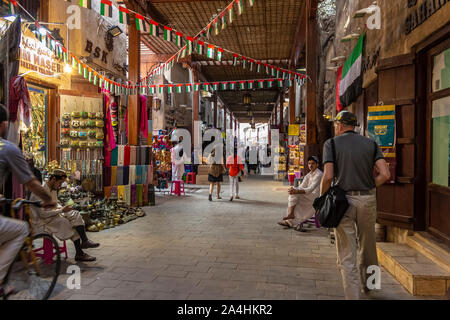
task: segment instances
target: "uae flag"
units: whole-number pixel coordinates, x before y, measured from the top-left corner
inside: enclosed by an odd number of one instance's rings
[[[245,90],[245,85],[246,81],[240,81],[239,84],[240,90]]]
[[[186,46],[182,49],[181,54],[181,58],[185,58],[186,56]]]
[[[88,81],[91,82],[92,82],[92,70],[90,67],[88,70]]]
[[[211,23],[207,25],[206,30],[206,38],[209,39],[211,30]]]
[[[246,69],[247,65],[247,58],[246,57],[242,57],[243,63],[243,69]]]
[[[205,91],[209,91],[209,88],[210,84],[208,83],[204,83],[203,86],[203,90]]]
[[[108,79],[105,79],[105,90],[109,91],[109,84],[110,84]]]
[[[204,54],[204,47],[205,43],[203,41],[199,40],[198,39],[196,48],[197,54],[202,55]]]
[[[249,70],[252,71],[253,71],[253,69],[255,61],[252,59],[248,60],[250,61],[250,66]]]
[[[77,66],[77,61],[74,55],[72,54],[71,53],[72,59],[72,68],[76,68]]]
[[[261,62],[258,61],[257,64],[257,72],[260,73],[261,71],[262,65],[261,67]]]
[[[227,82],[222,82],[221,85],[221,90],[227,90]]]
[[[150,88],[150,94],[152,94],[152,95],[156,93],[156,85],[151,85]]]
[[[193,46],[194,38],[188,36],[187,39],[187,54],[190,55],[192,54],[193,50]]]
[[[362,75],[361,71],[363,42],[363,34],[361,34],[359,41],[347,60],[345,61],[344,65],[339,68],[337,74],[336,97],[336,108],[338,112],[352,103],[362,94]]]
[[[228,8],[229,18],[229,23],[231,24],[233,21],[234,20],[233,3],[232,3],[228,6],[227,10]]]
[[[185,85],[186,91],[187,92],[191,92],[192,91],[192,87],[191,84],[187,84]]]
[[[219,20],[217,19],[214,21],[215,35],[218,35],[219,33],[220,28],[219,24]]]
[[[91,0],[79,0],[79,6],[89,9],[91,9]]]
[[[128,25],[130,24],[130,20],[129,13],[130,13],[128,9],[122,6],[119,6],[119,22],[123,24],[126,23]]]
[[[97,85],[98,79],[98,73],[94,72],[94,76],[93,83],[95,85]]]
[[[12,15],[16,15],[17,11],[17,5],[18,5],[16,0],[10,0],[9,3],[9,14]]]
[[[249,4],[249,6],[253,6],[254,4],[254,0],[248,0]]]
[[[222,48],[218,48],[217,51],[217,61],[221,61],[223,56],[223,50]]]
[[[163,84],[161,85],[159,85],[159,94],[162,94],[164,90],[165,85]]]
[[[150,35],[154,36],[158,36],[159,34],[158,28],[159,24],[156,22],[152,20],[149,20],[150,24]]]
[[[274,79],[268,79],[267,82],[267,86],[268,88],[272,88],[273,86]]]
[[[182,93],[182,88],[183,84],[177,84],[176,87],[176,92],[178,93]]]
[[[230,82],[230,90],[235,90],[236,88],[236,82],[232,81],[234,82]]]
[[[135,16],[137,30],[141,31],[142,32],[146,32],[147,30],[146,26],[145,17],[136,13]]]
[[[264,87],[264,80],[259,80],[258,83],[258,87],[259,89],[263,89]]]
[[[216,91],[219,89],[219,83],[213,83],[212,86],[213,86],[213,90]]]
[[[254,87],[254,80],[249,80],[248,83],[248,89],[253,89]]]
[[[208,44],[207,49],[207,57],[213,59],[214,57],[215,52],[215,48],[214,45]]]
[[[275,67],[271,67],[271,74],[274,78],[276,75],[276,71]]]
[[[112,5],[111,1],[107,0],[101,0],[100,9],[100,13],[102,16],[106,16],[111,18],[112,16]]]
[[[277,83],[279,88],[283,87],[283,79],[277,79]]]
[[[237,64],[238,59],[238,55],[237,54],[233,54],[233,66],[236,66]]]
[[[183,34],[179,32],[174,33],[176,34],[176,36],[175,41],[176,45],[181,47],[182,45],[182,40]]]
[[[194,91],[199,91],[200,87],[200,83],[195,83],[194,86]]]
[[[269,68],[268,64],[264,64],[265,68],[266,74],[269,75]]]
[[[226,28],[226,16],[224,12],[221,16],[221,20],[222,30]]]
[[[237,5],[238,9],[238,15],[241,15],[243,11],[243,4],[242,0],[236,0]]]
[[[171,42],[172,40],[172,28],[165,26],[164,27],[164,40]]]

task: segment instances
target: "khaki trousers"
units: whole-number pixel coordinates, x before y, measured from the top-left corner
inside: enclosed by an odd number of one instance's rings
[[[7,272],[10,265],[14,260],[24,243],[24,241],[29,232],[28,226],[26,222],[14,219],[4,217],[0,217],[0,284],[1,284]]]
[[[346,195],[349,202],[349,208],[342,219],[339,225],[335,230],[335,236],[337,252],[337,264],[342,276],[344,291],[346,299],[360,299],[361,291],[366,284],[367,275],[366,272],[367,267],[371,265],[378,265],[376,246],[376,235],[375,231],[376,215],[376,202],[375,189],[373,189],[370,195],[358,196],[354,196]]]

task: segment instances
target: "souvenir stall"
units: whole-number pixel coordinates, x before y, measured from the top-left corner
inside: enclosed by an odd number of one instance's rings
[[[153,142],[152,149],[154,154],[156,174],[157,183],[157,187],[159,190],[168,188],[171,177],[172,170],[171,155],[170,149],[173,147],[170,137],[165,130],[160,130],[155,132],[153,136]]]

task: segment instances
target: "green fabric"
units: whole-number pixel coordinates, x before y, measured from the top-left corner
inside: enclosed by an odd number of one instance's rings
[[[115,147],[111,152],[111,166],[117,166],[118,162],[118,148],[116,145],[116,149]]]
[[[362,54],[363,45],[364,41],[364,37],[362,33],[357,44],[349,57],[345,62],[344,64],[341,78],[344,78],[347,74],[351,67],[355,62]]]

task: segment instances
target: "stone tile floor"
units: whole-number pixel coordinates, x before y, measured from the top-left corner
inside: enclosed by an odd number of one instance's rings
[[[222,189],[222,200],[213,199],[213,203],[207,200],[208,191],[204,187],[189,193],[184,197],[157,196],[157,206],[145,208],[147,215],[124,225],[97,233],[88,233],[91,239],[101,243],[101,247],[87,251],[98,258],[96,262],[81,264],[81,290],[69,290],[66,286],[67,275],[64,270],[74,261],[70,258],[63,263],[62,272],[53,294],[52,299],[263,299],[344,299],[341,278],[336,267],[335,249],[328,239],[326,230],[312,228],[306,233],[283,229],[276,223],[286,212],[287,194],[281,183],[262,177],[252,177],[240,184],[240,200],[228,201],[228,185]],[[381,292],[372,293],[369,299],[415,299],[383,269]],[[68,243],[70,257],[74,256],[72,243]]]

